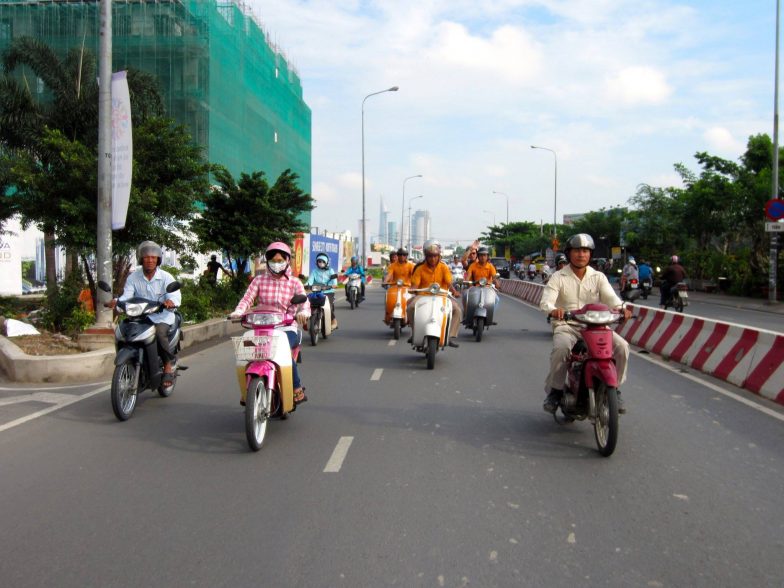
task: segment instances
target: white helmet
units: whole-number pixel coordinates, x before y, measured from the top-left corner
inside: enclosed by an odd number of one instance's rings
[[[137,248],[136,256],[138,265],[141,265],[144,257],[149,256],[156,256],[158,260],[156,266],[160,266],[162,262],[162,249],[157,243],[147,240],[149,241],[143,241]]]
[[[423,247],[423,254],[427,255],[428,253],[433,254],[441,255],[441,245],[439,241],[435,239],[429,239],[424,242]]]

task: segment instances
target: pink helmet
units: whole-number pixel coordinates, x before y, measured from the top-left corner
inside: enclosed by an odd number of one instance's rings
[[[286,258],[290,260],[291,256],[291,251],[288,245],[282,242],[271,242],[265,252],[265,259],[269,260],[270,258],[274,256],[275,252],[281,252]]]
[[[679,262],[679,258],[677,255],[673,255],[671,258],[671,262],[673,263],[677,263]]]

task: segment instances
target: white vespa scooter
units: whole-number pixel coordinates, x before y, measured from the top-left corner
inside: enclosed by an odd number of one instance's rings
[[[434,369],[436,354],[439,348],[443,350],[448,343],[452,311],[452,300],[448,290],[441,289],[439,284],[435,283],[428,288],[408,290],[411,293],[418,294],[414,307],[414,314],[411,343],[415,351],[424,352],[426,356],[428,369]]]

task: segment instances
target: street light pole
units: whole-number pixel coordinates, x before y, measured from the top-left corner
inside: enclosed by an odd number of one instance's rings
[[[508,236],[509,213],[509,198],[507,194],[503,192],[497,191],[492,191],[493,195],[494,194],[502,195],[506,197],[506,226],[507,224],[506,232]]]
[[[414,197],[409,200],[409,207],[408,222],[409,234],[408,247],[409,255],[411,255],[412,241],[412,229],[411,216],[412,204],[413,200],[424,197],[424,195],[419,195]]]
[[[362,251],[361,266],[364,267],[367,259],[366,254],[366,210],[365,187],[365,170],[364,127],[364,108],[365,102],[369,97],[386,92],[396,92],[400,87],[394,86],[387,89],[366,95],[362,101],[361,134],[362,168],[362,236],[361,245]]]
[[[484,213],[488,213],[492,215],[493,217],[493,226],[497,225],[496,224],[496,217],[494,212],[487,210],[483,210]]]
[[[401,210],[401,233],[400,248],[404,247],[405,240],[404,230],[405,224],[405,186],[407,181],[414,178],[423,178],[422,174],[418,174],[405,178],[403,182],[403,194]]]
[[[779,98],[778,94],[779,76],[779,31],[780,9],[780,0],[776,1],[776,17],[774,95],[774,124],[773,135],[772,186],[772,199],[779,199],[779,185],[778,181],[779,159],[778,134],[778,108]],[[777,287],[778,244],[779,238],[777,233],[771,231],[769,269],[769,303],[774,305],[777,301]]]
[[[538,149],[550,151],[554,157],[554,206],[553,227],[553,240],[557,237],[556,225],[557,213],[556,214],[557,208],[557,155],[555,150],[546,147],[530,145],[532,149]]]

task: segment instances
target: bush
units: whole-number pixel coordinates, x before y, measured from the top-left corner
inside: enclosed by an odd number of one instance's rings
[[[190,322],[201,322],[219,316],[224,316],[232,311],[246,289],[246,285],[236,281],[223,281],[216,284],[211,284],[204,280],[195,281],[191,280],[182,280],[182,303],[180,307],[180,311],[185,321]]]
[[[85,310],[81,305],[77,305],[73,310],[69,316],[63,319],[62,324],[63,331],[69,335],[76,336],[87,328],[95,323],[95,314],[91,311]]]
[[[67,330],[65,324],[70,319],[69,325],[73,326],[80,323],[80,318],[73,319],[74,310],[81,309],[78,299],[79,294],[82,289],[82,280],[79,272],[72,272],[54,292],[48,294],[42,313],[42,324],[48,330],[54,332],[61,332]]]

